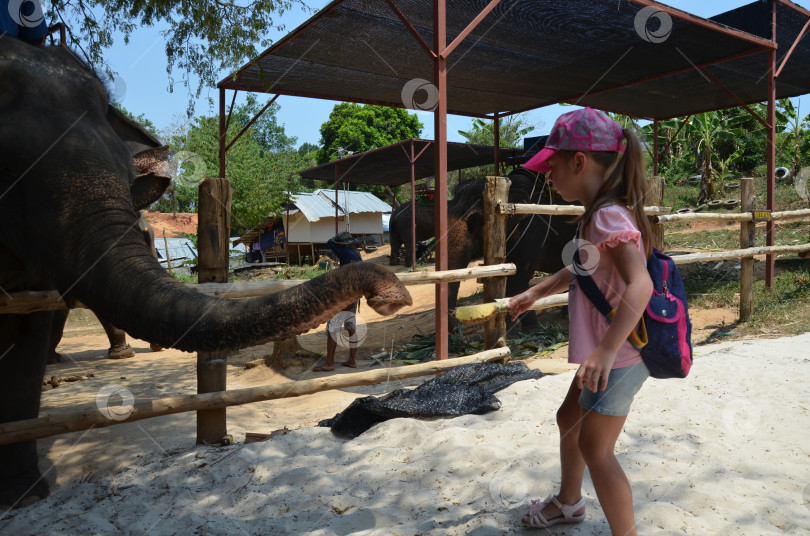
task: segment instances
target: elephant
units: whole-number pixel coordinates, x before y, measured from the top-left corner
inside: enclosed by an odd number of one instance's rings
[[[404,265],[412,268],[411,244],[412,238],[411,202],[406,202],[392,212],[389,225],[391,251],[389,265],[399,265],[400,247],[404,245],[403,249]],[[417,243],[432,238],[435,233],[435,205],[416,202],[416,237]]]
[[[413,302],[405,288],[392,271],[364,262],[345,266],[290,289],[257,298],[238,300],[209,297],[177,281],[156,261],[138,228],[138,211],[160,197],[171,180],[165,171],[167,150],[142,127],[111,106],[102,82],[71,51],[62,47],[36,47],[8,37],[0,42],[0,233],[0,286],[6,294],[26,290],[56,291],[66,298],[78,299],[107,320],[138,339],[187,351],[214,351],[241,348],[299,334],[321,324],[364,295],[373,310],[386,316]],[[23,314],[0,314],[0,423],[37,418],[54,314],[51,310]],[[39,471],[35,439],[0,445],[0,504],[0,508],[25,506],[49,494],[49,486]],[[43,244],[48,246],[49,256],[41,255]]]
[[[507,236],[506,262],[516,264],[516,274],[507,277],[506,296],[513,296],[527,289],[535,271],[556,272],[564,266],[562,252],[565,245],[574,238],[576,227],[570,216],[514,215],[507,218],[506,232]],[[474,179],[460,183],[454,194],[454,199],[448,205],[448,269],[465,268],[472,260],[483,257],[483,235],[484,227],[483,198],[485,179]],[[552,198],[553,194],[543,175],[521,168],[515,168],[508,176],[511,181],[508,200],[513,203],[537,203],[566,204],[557,196]],[[449,284],[448,308],[451,312],[450,323],[451,330],[457,324],[451,313],[457,302],[459,282]],[[537,328],[536,313],[530,311],[521,316],[521,326],[526,332]]]
[[[131,346],[127,343],[125,331],[118,328],[102,317],[96,315],[108,338],[109,343],[108,358],[113,359],[122,359],[134,357],[135,353]],[[62,338],[69,311],[68,309],[82,305],[74,303],[65,309],[55,312],[53,326],[51,332],[51,343],[49,349],[47,363],[51,364],[65,361],[65,357],[55,351]],[[154,257],[159,258],[154,243],[154,232],[151,226],[141,214],[137,225]],[[152,344],[150,348],[154,351],[163,350],[160,345]]]

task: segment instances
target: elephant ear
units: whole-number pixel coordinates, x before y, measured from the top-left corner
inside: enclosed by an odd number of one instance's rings
[[[134,207],[137,211],[143,209],[157,200],[162,196],[171,181],[168,166],[168,156],[169,150],[168,145],[143,151],[135,155],[132,162],[135,172],[135,179],[130,189]]]
[[[148,132],[142,125],[125,115],[113,105],[109,105],[107,111],[106,119],[115,132],[121,140],[127,147],[133,156],[147,150],[161,147],[162,143]]]

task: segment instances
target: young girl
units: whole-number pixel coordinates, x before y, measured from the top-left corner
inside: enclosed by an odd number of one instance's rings
[[[568,290],[570,326],[569,362],[581,365],[557,414],[560,437],[561,485],[559,493],[541,501],[533,501],[522,522],[531,527],[546,527],[560,523],[578,523],[585,519],[585,504],[581,492],[584,470],[588,467],[598,498],[614,535],[629,536],[636,534],[630,485],[614,454],[614,448],[635,395],[649,374],[638,350],[626,340],[636,327],[652,293],[652,283],[645,266],[651,249],[649,224],[643,212],[646,184],[643,155],[639,140],[632,131],[624,129],[601,111],[586,108],[564,114],[556,121],[545,147],[524,166],[530,169],[549,173],[548,178],[563,198],[569,201],[578,200],[585,206],[585,213],[580,219],[579,244],[580,258],[579,270],[585,269],[614,308],[616,316],[609,323],[580,290],[569,266],[510,300],[508,308],[513,320],[539,298]]]

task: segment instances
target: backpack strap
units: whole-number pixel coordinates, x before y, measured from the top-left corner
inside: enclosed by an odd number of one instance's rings
[[[581,290],[598,311],[607,318],[608,322],[612,323],[616,313],[615,309],[612,307],[589,274],[581,268],[582,265],[579,253],[579,227],[574,239],[578,242],[574,254],[574,265],[572,269]],[[648,339],[645,320],[642,314],[641,321],[641,334],[637,334],[634,329],[628,337],[628,340],[635,348],[640,350],[648,343]],[[666,273],[664,279],[664,287],[666,290]]]

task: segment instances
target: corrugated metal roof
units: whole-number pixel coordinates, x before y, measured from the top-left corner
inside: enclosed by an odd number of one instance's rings
[[[168,245],[168,256],[171,260],[173,266],[176,266],[175,261],[197,259],[197,252],[193,244],[189,239],[183,238],[165,238]],[[158,260],[164,264],[167,259],[166,246],[163,238],[156,238],[154,241],[158,254]]]
[[[312,222],[324,217],[335,217],[335,208],[333,203],[316,193],[300,193],[292,196],[292,200],[298,209],[303,213],[307,220]],[[337,215],[343,215],[340,210]]]
[[[344,212],[354,213],[375,212],[392,212],[392,207],[369,192],[338,190],[338,202],[340,209]],[[335,189],[318,189],[315,192],[328,200],[332,207],[332,216],[334,212]],[[348,197],[348,208],[345,202]]]

